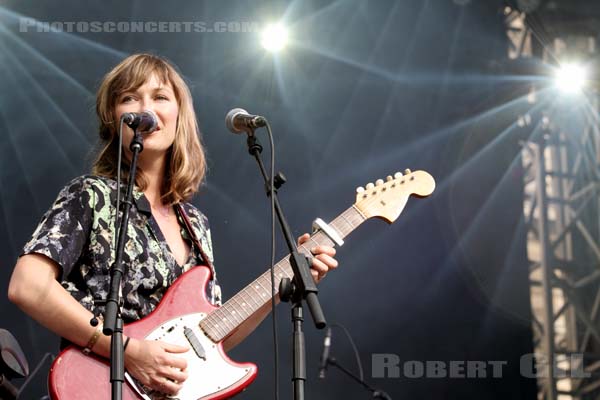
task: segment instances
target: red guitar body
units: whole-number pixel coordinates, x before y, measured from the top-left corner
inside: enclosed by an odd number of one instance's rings
[[[205,358],[200,358],[193,349],[182,355],[188,360],[189,377],[180,393],[173,398],[185,400],[228,398],[240,392],[253,381],[257,373],[257,367],[250,363],[237,363],[229,359],[223,350],[222,343],[215,343],[203,334],[197,323],[216,308],[206,299],[206,286],[210,277],[210,270],[205,267],[194,267],[184,274],[173,283],[155,310],[145,318],[124,326],[124,335],[134,338],[159,339],[168,342],[190,346],[183,332],[183,328],[193,328],[206,353]],[[107,360],[93,355],[84,355],[79,347],[69,346],[57,357],[52,366],[49,377],[49,389],[52,400],[105,400],[111,398],[111,385],[109,379],[109,365]],[[159,393],[138,393],[130,382],[123,384],[123,400],[160,399],[166,397]]]

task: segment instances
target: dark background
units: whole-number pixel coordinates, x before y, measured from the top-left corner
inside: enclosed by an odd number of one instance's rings
[[[130,53],[151,52],[167,57],[178,66],[190,85],[209,158],[208,182],[193,202],[210,218],[216,259],[226,299],[265,270],[269,261],[269,209],[255,163],[247,154],[243,137],[230,134],[222,122],[227,111],[237,106],[268,117],[274,129],[278,167],[290,180],[279,193],[295,235],[308,231],[314,218],[332,219],[354,202],[354,188],[406,168],[426,170],[436,178],[438,188],[429,199],[411,199],[400,218],[390,227],[379,221],[369,221],[349,237],[337,256],[342,266],[320,285],[320,298],[329,321],[346,325],[357,343],[368,380],[397,399],[534,399],[536,382],[519,375],[519,357],[533,351],[522,208],[522,177],[519,141],[528,136],[515,122],[531,106],[523,99],[528,84],[506,76],[504,69],[508,45],[503,22],[503,0],[457,1],[450,0],[257,2],[59,1],[7,0],[0,8],[0,218],[1,261],[0,278],[0,328],[9,329],[19,340],[33,368],[46,352],[57,353],[58,339],[9,304],[6,293],[14,261],[42,215],[66,181],[88,171],[96,133],[94,94],[103,75]],[[258,32],[148,33],[43,33],[18,31],[21,16],[44,21],[204,21],[246,21],[263,23],[283,18],[289,28],[293,43],[276,57],[260,48]],[[459,360],[506,361],[501,378],[472,379],[450,378],[371,378],[371,355],[378,353],[396,354],[403,361]],[[369,394],[333,368],[324,381],[316,379],[323,334],[306,320],[308,370],[307,399],[367,399]],[[271,324],[265,323],[230,355],[234,360],[257,362],[260,376],[240,398],[271,398],[274,375]],[[282,399],[291,397],[289,305],[278,306]],[[340,330],[334,328],[332,352],[349,369],[356,370],[352,349]],[[285,255],[280,240],[279,257]]]

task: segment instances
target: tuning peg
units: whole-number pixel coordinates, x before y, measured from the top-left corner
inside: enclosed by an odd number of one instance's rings
[[[383,185],[384,181],[382,179],[378,179],[375,183],[376,186],[379,186]]]
[[[365,191],[364,187],[360,186],[356,188],[356,192],[359,194]]]
[[[394,175],[394,178],[397,179],[401,178],[404,175],[400,172],[396,172]]]
[[[388,182],[394,179],[393,178],[393,177],[389,175],[386,177],[386,181],[388,181]]]
[[[369,190],[374,188],[374,184],[373,183],[369,183],[366,185],[366,189]]]
[[[405,169],[404,173],[405,175],[409,175],[411,172],[411,170],[409,169]]]

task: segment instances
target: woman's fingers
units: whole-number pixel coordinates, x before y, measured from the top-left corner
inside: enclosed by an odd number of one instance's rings
[[[313,266],[327,269],[323,272],[327,272],[330,269],[334,269],[338,267],[338,263],[337,260],[330,256],[326,254],[320,254],[313,258]]]
[[[336,249],[332,247],[328,246],[317,246],[310,249],[311,253],[316,256],[323,254],[327,255],[331,257],[335,256],[336,254]]]
[[[304,234],[298,238],[298,244],[300,245],[304,243],[309,240],[310,236],[308,233],[306,233]]]
[[[322,275],[327,273],[329,269],[327,265],[315,257],[315,258],[312,259],[312,270],[316,271],[319,275]]]
[[[174,395],[178,393],[181,389],[183,385],[179,382],[169,379],[163,376],[157,376],[152,379],[150,384],[151,388],[170,395]]]
[[[160,374],[163,377],[178,383],[182,383],[187,380],[188,376],[187,371],[182,370],[176,367],[167,366],[163,366],[160,370]]]
[[[181,357],[171,357],[169,358],[168,358],[166,363],[169,367],[176,368],[183,371],[187,369],[187,360]]]
[[[190,348],[186,346],[182,346],[169,343],[165,342],[160,342],[164,350],[170,353],[183,353],[187,352]]]
[[[313,278],[314,281],[318,283],[319,281],[322,277],[317,270],[311,269],[311,274]]]
[[[162,364],[170,367],[177,368],[181,370],[187,370],[187,360],[181,357],[177,356],[171,356],[171,354],[179,354],[187,352],[189,349],[189,347],[181,346],[165,342],[159,342],[161,346],[165,352],[164,362]]]
[[[139,340],[132,339],[126,353],[126,368],[135,378],[145,385],[150,387],[155,390],[171,395],[177,394],[188,377],[187,366],[187,360],[180,355],[190,349],[188,347],[176,345],[161,341]]]
[[[334,247],[320,245],[310,248],[310,253],[314,256],[311,260],[311,273],[315,281],[318,282],[326,275],[329,270],[334,269],[338,267],[338,261],[335,259],[336,251]],[[310,239],[310,235],[306,233],[298,238],[298,244],[302,245]]]
[[[162,347],[165,352],[161,366],[157,370],[158,374],[154,382],[159,386],[153,385],[156,390],[160,390],[161,392],[173,395],[177,394],[188,377],[187,368],[187,360],[179,356],[171,355],[172,354],[179,354],[188,351],[189,348],[164,342],[161,342]]]

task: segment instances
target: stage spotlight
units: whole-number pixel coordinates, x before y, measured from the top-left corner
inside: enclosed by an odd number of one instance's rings
[[[560,66],[557,70],[554,77],[556,87],[561,91],[565,93],[572,94],[580,93],[586,84],[587,72],[583,66],[573,63],[568,63]]]
[[[271,52],[276,52],[282,50],[286,46],[288,34],[286,29],[280,24],[271,24],[266,27],[263,31],[261,37],[261,43],[263,47],[267,50]]]

